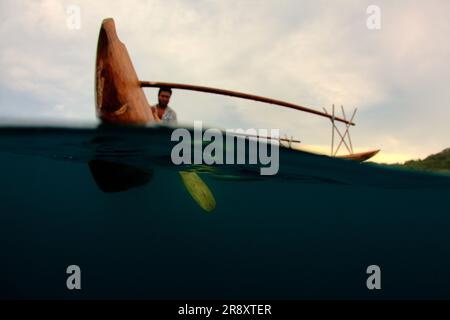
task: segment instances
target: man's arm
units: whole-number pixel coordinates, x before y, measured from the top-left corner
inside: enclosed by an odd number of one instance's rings
[[[158,113],[156,107],[152,106],[151,105],[151,110],[154,118],[156,122],[160,122],[161,120],[158,115]]]

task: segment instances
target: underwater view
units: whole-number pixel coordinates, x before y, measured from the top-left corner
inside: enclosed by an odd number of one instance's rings
[[[271,176],[260,175],[259,165],[174,165],[171,160],[172,143],[170,139],[173,128],[165,126],[127,127],[4,126],[0,128],[1,193],[0,212],[0,296],[4,299],[317,299],[407,299],[450,298],[450,175],[419,172],[323,156],[282,147],[279,152],[279,172]],[[83,290],[66,290],[66,267],[76,264],[81,270]],[[376,264],[381,270],[381,290],[368,290],[366,268]]]

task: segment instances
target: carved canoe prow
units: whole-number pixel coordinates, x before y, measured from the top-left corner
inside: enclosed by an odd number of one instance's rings
[[[155,122],[147,100],[143,91],[127,50],[125,46],[119,39],[117,35],[113,19],[110,18],[103,20],[98,40],[97,50],[95,80],[96,96],[96,111],[97,115],[103,123],[126,124],[145,124]]]

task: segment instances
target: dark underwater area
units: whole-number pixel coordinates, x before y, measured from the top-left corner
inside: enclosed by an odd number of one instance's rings
[[[0,298],[7,299],[415,299],[450,299],[450,175],[417,171],[368,163],[361,163],[282,148],[279,155],[279,173],[272,176],[261,176],[259,165],[173,165],[170,155],[174,144],[170,139],[173,127],[88,127],[2,126],[0,130],[0,158],[2,171],[0,183]],[[77,264],[81,269],[81,290],[68,290],[66,267]],[[381,270],[381,290],[368,290],[366,268],[377,264]]]

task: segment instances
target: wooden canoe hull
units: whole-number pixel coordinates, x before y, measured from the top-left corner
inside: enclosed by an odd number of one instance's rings
[[[125,46],[119,39],[117,35],[113,19],[109,18],[103,21],[100,30],[98,41],[97,50],[95,80],[96,106],[96,114],[103,123],[124,124],[145,124],[153,122],[154,120],[150,107],[143,91],[127,50]]]
[[[374,150],[365,152],[360,153],[356,153],[342,156],[337,156],[337,158],[339,158],[351,160],[361,162],[365,161],[371,158],[377,154],[380,150]]]

